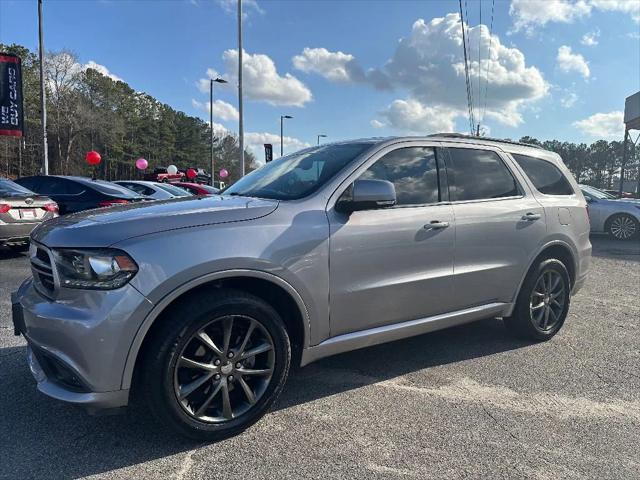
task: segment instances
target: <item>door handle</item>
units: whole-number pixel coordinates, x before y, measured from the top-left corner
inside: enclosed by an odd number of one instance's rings
[[[448,227],[449,226],[449,222],[443,222],[435,220],[423,226],[424,229],[429,230],[443,229]]]
[[[533,221],[538,220],[541,218],[541,214],[540,214],[529,212],[530,213],[526,213],[522,218],[522,220],[529,221]]]

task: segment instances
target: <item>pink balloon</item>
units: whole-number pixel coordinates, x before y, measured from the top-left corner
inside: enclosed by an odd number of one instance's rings
[[[222,178],[224,178],[228,177],[229,173],[226,169],[221,169],[219,172],[219,176]]]
[[[141,170],[145,170],[148,166],[148,162],[147,160],[143,158],[140,158],[136,160],[135,164],[137,169]]]

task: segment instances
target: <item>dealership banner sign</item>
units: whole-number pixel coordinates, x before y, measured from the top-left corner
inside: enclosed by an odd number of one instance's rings
[[[22,86],[21,61],[19,57],[11,54],[0,53],[0,135],[6,135],[19,137],[23,136],[24,132],[23,97]]]

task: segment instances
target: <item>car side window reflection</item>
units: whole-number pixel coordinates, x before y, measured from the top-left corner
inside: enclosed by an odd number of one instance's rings
[[[374,163],[367,171],[362,174],[361,179],[371,179],[386,180],[394,184],[397,197],[397,205],[419,205],[439,202],[438,170],[435,152],[433,148],[425,147],[407,147],[398,149],[388,153]]]

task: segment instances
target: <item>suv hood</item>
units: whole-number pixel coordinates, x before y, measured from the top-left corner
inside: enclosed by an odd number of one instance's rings
[[[243,197],[206,196],[177,198],[168,200],[147,202],[90,210],[57,218],[42,224],[31,233],[32,239],[51,247],[106,247],[129,238],[176,229],[250,220],[265,216],[273,212],[278,207],[278,202],[267,200]]]

